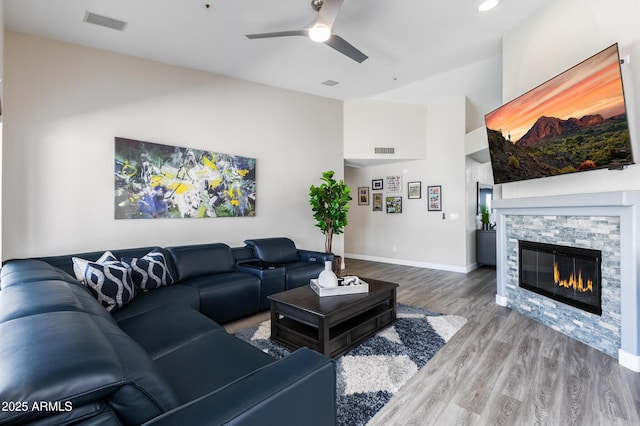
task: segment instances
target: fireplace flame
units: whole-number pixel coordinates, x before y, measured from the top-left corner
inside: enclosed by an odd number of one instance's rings
[[[585,282],[582,277],[582,271],[579,271],[577,277],[572,273],[568,279],[561,279],[560,274],[559,268],[557,262],[554,262],[554,281],[558,286],[575,290],[579,292],[593,292],[593,282],[590,278]]]

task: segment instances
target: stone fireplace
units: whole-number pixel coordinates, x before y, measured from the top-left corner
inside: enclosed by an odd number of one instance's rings
[[[618,192],[549,197],[508,199],[495,201],[497,224],[497,303],[515,310],[616,358],[622,365],[635,371],[640,371],[640,307],[638,283],[638,246],[640,242],[640,224],[636,206],[640,206],[640,191]]]

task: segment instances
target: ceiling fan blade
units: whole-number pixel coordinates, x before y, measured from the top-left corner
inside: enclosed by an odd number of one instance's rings
[[[248,38],[251,39],[272,38],[276,37],[299,36],[303,36],[308,37],[308,30],[297,30],[285,31],[265,33],[254,34],[250,34],[244,35]]]
[[[332,36],[324,43],[336,50],[352,59],[357,62],[361,63],[369,57],[359,50],[342,38],[336,34],[332,34]]]
[[[343,3],[343,0],[323,0],[322,5],[319,12],[314,25],[323,25],[330,29],[333,27],[335,21],[338,14]]]

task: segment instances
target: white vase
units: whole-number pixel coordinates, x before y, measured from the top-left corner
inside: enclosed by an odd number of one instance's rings
[[[320,287],[338,287],[338,280],[336,275],[333,271],[333,261],[325,261],[325,268],[319,275],[318,279],[318,283]]]

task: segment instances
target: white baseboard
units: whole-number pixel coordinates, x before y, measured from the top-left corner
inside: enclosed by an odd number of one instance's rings
[[[436,264],[411,260],[391,258],[372,256],[349,253],[345,253],[343,257],[347,258],[393,264],[399,265],[410,266],[432,269],[454,272],[465,273],[471,272],[470,271],[469,267],[459,267],[450,265]]]
[[[619,348],[618,355],[618,360],[620,365],[635,372],[640,372],[640,356],[631,354]]]
[[[507,297],[497,294],[496,295],[496,304],[505,307],[507,306],[507,301],[508,301]]]

